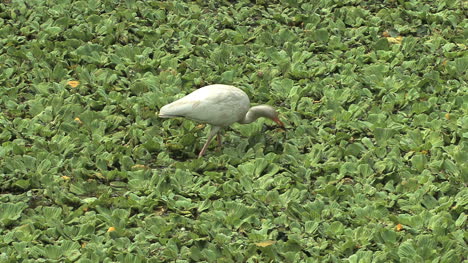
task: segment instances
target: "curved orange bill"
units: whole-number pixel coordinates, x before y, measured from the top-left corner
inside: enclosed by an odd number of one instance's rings
[[[271,119],[278,124],[280,126],[284,128],[284,125],[282,121],[281,120],[280,121],[278,117]]]

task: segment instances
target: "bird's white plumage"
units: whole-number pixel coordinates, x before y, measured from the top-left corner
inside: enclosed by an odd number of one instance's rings
[[[163,118],[168,118],[180,116],[200,122],[207,123],[212,125],[221,127],[228,126],[235,122],[238,122],[244,119],[250,107],[250,101],[246,93],[239,89],[233,86],[218,84],[203,87],[176,101],[162,107],[160,110],[159,116]]]
[[[202,157],[212,139],[216,135],[218,139],[218,145],[221,145],[221,137],[219,133],[222,127],[228,126],[235,122],[245,124],[250,123],[261,117],[270,118],[281,126],[285,125],[278,119],[278,114],[273,107],[266,105],[261,105],[250,107],[250,101],[246,93],[239,89],[233,86],[218,84],[203,87],[174,102],[164,106],[160,110],[159,117],[164,118],[183,117],[200,122],[211,124],[212,128],[203,147],[198,156]]]

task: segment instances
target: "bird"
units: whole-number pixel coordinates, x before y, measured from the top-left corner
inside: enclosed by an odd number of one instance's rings
[[[243,91],[235,86],[220,84],[214,84],[199,88],[191,93],[182,98],[164,106],[160,110],[158,116],[161,118],[168,118],[183,117],[194,121],[211,125],[211,130],[204,145],[198,155],[200,159],[205,153],[212,139],[217,135],[218,145],[221,146],[221,137],[219,133],[221,129],[237,122],[241,124],[247,124],[252,122],[261,117],[269,118],[278,124],[279,126],[284,127],[283,123],[279,118],[279,114],[272,106],[266,105],[260,105],[251,107],[248,95]]]

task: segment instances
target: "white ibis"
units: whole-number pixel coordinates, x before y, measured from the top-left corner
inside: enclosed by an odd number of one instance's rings
[[[243,124],[247,124],[252,122],[261,117],[265,117],[271,119],[279,125],[284,127],[283,123],[278,119],[278,114],[273,107],[266,105],[261,105],[250,107],[250,101],[246,93],[240,89],[233,86],[218,84],[203,87],[178,100],[164,106],[160,110],[159,117],[163,118],[184,117],[196,121],[213,125],[207,139],[207,140],[199,154],[198,158],[202,157],[215,134],[217,135],[218,143],[221,146],[221,138],[219,132],[221,128],[228,126],[236,122]]]

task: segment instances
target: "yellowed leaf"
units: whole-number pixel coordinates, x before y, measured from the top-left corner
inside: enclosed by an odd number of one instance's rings
[[[402,36],[398,36],[396,37],[388,37],[387,40],[389,43],[394,44],[401,44],[403,39],[403,37]]]
[[[61,178],[67,181],[71,179],[69,176],[62,176]]]
[[[346,184],[354,184],[354,180],[350,178],[346,177],[347,178],[343,178],[341,181],[341,183]]]
[[[18,228],[21,229],[25,229],[29,228],[29,224],[25,224],[23,225],[22,225]]]
[[[79,85],[79,81],[68,81],[68,85],[69,85],[74,88],[78,86]]]
[[[82,122],[79,117],[75,117],[74,120],[76,122],[79,124],[82,124]]]
[[[402,229],[404,228],[402,224],[397,224],[396,229],[398,231],[404,230]]]
[[[149,167],[146,166],[141,164],[137,164],[133,166],[132,165],[132,169],[145,169]]]
[[[264,241],[257,243],[255,243],[256,246],[261,247],[267,247],[272,245],[276,243],[276,241],[270,240],[266,240],[268,241]]]
[[[116,228],[114,227],[109,227],[107,231],[108,232],[112,232],[116,230]]]
[[[450,115],[451,114],[447,113],[445,115],[446,120],[450,120]]]
[[[96,177],[100,179],[105,179],[106,177],[101,174],[103,173],[99,173],[99,172],[95,174]]]

